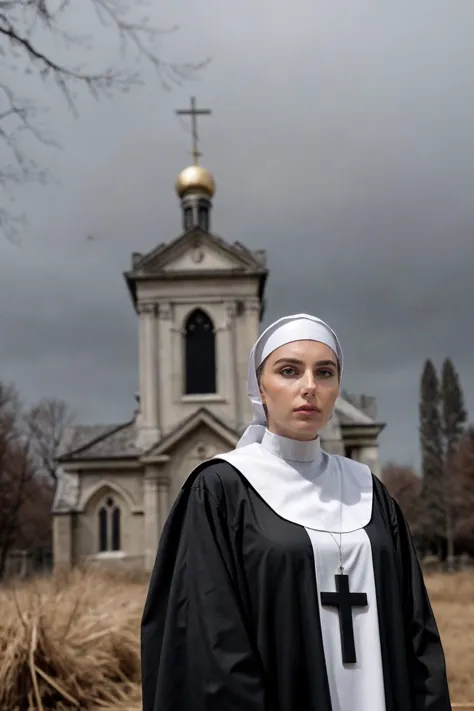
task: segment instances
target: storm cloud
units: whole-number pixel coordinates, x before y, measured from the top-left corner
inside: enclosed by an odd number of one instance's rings
[[[201,120],[203,162],[217,178],[212,229],[228,241],[240,240],[251,248],[267,250],[270,271],[265,322],[294,311],[309,311],[329,321],[337,331],[346,352],[346,389],[376,395],[380,419],[388,424],[381,438],[381,457],[418,465],[418,389],[423,360],[430,356],[438,366],[449,354],[459,369],[469,410],[474,410],[473,324],[474,216],[474,89],[472,83],[474,5],[469,0],[384,3],[246,0],[234,5],[213,0],[180,0],[168,5],[156,3],[154,22],[161,26],[180,25],[179,31],[162,39],[165,58],[195,62],[209,55],[213,61],[196,81],[166,93],[150,71],[142,88],[106,104],[84,98],[80,118],[76,121],[52,92],[49,122],[63,149],[32,148],[58,179],[48,186],[23,186],[17,202],[30,218],[20,247],[0,242],[1,358],[3,380],[14,380],[27,401],[46,395],[66,398],[85,422],[116,422],[131,416],[138,379],[136,320],[122,275],[133,251],[146,251],[180,232],[179,206],[173,188],[176,174],[189,162],[190,137],[173,111],[188,105],[190,93],[214,114]],[[96,44],[97,60],[108,57],[109,43]]]

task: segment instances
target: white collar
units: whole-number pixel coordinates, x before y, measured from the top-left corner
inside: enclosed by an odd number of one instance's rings
[[[262,440],[261,445],[265,450],[289,462],[310,462],[315,461],[321,456],[321,446],[319,437],[315,439],[307,441],[296,440],[284,437],[273,433],[266,429]]]
[[[216,455],[213,459],[227,461],[237,469],[272,510],[286,520],[309,529],[337,533],[347,533],[361,529],[370,522],[372,515],[373,485],[371,470],[365,465],[341,456],[327,454],[321,448],[319,439],[306,442],[290,440],[266,431],[261,443],[254,443],[237,448],[228,453]]]

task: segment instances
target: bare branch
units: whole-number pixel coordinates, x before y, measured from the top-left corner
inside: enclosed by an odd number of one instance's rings
[[[89,60],[94,43],[94,27],[86,37],[67,31],[68,13],[80,0],[63,0],[53,4],[47,0],[0,0],[0,58],[4,67],[14,73],[24,73],[34,80],[46,82],[47,86],[57,89],[72,112],[77,116],[81,89],[85,90],[96,99],[103,97],[110,98],[117,92],[127,92],[143,83],[136,64],[138,59],[155,70],[163,88],[168,90],[191,79],[208,64],[209,60],[193,63],[167,62],[158,50],[161,38],[177,29],[160,30],[154,27],[144,11],[150,7],[151,0],[89,0],[89,6],[97,20],[97,29],[104,28],[113,32],[119,42],[119,55],[123,59],[129,49],[134,53],[127,63],[114,61],[110,66],[97,70],[71,63],[70,57],[81,51]],[[3,162],[9,167],[0,171],[0,230],[8,231],[10,211],[6,205],[7,187],[26,180],[46,180],[48,176],[31,160],[21,139],[25,132],[47,146],[58,146],[39,125],[40,108],[36,103],[20,98],[17,92],[18,81],[7,80],[3,72],[0,87],[0,141],[9,149],[12,160]],[[9,227],[14,232],[20,227],[16,215]],[[60,40],[65,51],[61,52],[53,40]],[[85,3],[81,0],[81,11]]]
[[[392,496],[396,499],[403,511],[413,532],[418,532],[421,526],[420,516],[422,512],[420,498],[422,481],[411,467],[400,465],[392,462],[384,465],[382,476],[382,480]]]
[[[56,482],[56,459],[59,446],[63,438],[65,429],[71,425],[74,419],[74,415],[67,404],[63,400],[53,399],[43,399],[28,412],[25,417],[26,428],[32,444],[32,453],[37,463],[38,470],[52,480]]]

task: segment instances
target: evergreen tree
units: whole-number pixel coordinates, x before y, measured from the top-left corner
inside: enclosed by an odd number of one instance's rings
[[[420,420],[420,438],[423,482],[422,493],[423,520],[422,527],[430,547],[438,553],[440,552],[440,539],[444,538],[445,526],[445,516],[443,500],[443,479],[444,472],[442,428],[440,414],[440,397],[438,377],[432,361],[428,359],[425,363],[421,379],[419,412]]]
[[[446,358],[443,364],[441,392],[442,414],[442,429],[443,433],[445,458],[444,467],[444,491],[443,499],[445,507],[445,522],[447,545],[448,563],[451,567],[454,557],[454,521],[456,510],[456,478],[454,470],[454,458],[458,450],[461,439],[464,433],[467,415],[464,405],[464,400],[457,372],[450,358]]]
[[[441,395],[442,401],[442,424],[445,443],[445,451],[448,464],[457,450],[461,438],[464,432],[467,419],[467,415],[464,405],[464,399],[459,380],[458,374],[450,358],[448,358],[443,362]]]

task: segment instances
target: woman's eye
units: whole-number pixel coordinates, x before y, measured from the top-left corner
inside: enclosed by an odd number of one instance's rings
[[[282,375],[286,376],[290,376],[294,374],[294,368],[290,367],[285,367],[280,371]]]
[[[331,369],[321,369],[319,372],[320,375],[325,378],[331,377],[335,374],[334,373]]]

